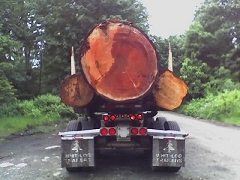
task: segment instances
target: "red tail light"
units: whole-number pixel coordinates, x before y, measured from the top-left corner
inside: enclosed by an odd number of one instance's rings
[[[106,136],[108,133],[108,129],[107,128],[103,128],[100,130],[100,134],[103,136]]]
[[[111,114],[110,119],[112,121],[116,120],[116,118],[113,114],[112,116]]]
[[[141,136],[142,135],[146,135],[147,133],[147,129],[145,128],[140,128],[139,132]]]
[[[109,134],[113,136],[114,135],[116,135],[116,129],[114,128],[110,128],[109,130]]]
[[[135,119],[136,121],[136,115],[132,114],[134,115],[130,115],[130,119],[134,121]]]
[[[143,119],[143,115],[142,114],[138,114],[137,117],[138,120],[142,120]]]
[[[108,115],[104,115],[103,118],[104,121],[108,121],[109,120],[109,116]]]
[[[133,135],[137,135],[138,133],[138,129],[136,128],[132,128],[131,131],[132,136]]]

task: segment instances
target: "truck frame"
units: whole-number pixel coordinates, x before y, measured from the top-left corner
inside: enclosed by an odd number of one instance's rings
[[[61,137],[61,166],[66,168],[67,171],[72,172],[87,168],[94,168],[96,165],[95,160],[98,154],[105,150],[127,149],[132,150],[139,150],[151,157],[151,161],[150,165],[152,170],[157,170],[173,172],[178,172],[181,168],[185,166],[185,140],[188,134],[181,131],[179,125],[174,121],[169,121],[164,117],[156,117],[157,111],[145,111],[142,105],[138,104],[105,104],[98,108],[91,113],[87,113],[75,120],[70,121],[67,126],[65,132],[59,132],[59,136]]]

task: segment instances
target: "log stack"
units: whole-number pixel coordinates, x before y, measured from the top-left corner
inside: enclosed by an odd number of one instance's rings
[[[94,95],[99,96],[107,102],[116,103],[125,103],[138,101],[147,96],[152,96],[155,100],[154,104],[159,107],[170,110],[172,110],[178,107],[187,93],[187,86],[182,80],[174,76],[171,71],[164,71],[160,73],[158,55],[154,45],[145,33],[128,22],[113,21],[105,21],[97,25],[89,31],[80,49],[80,62],[81,72],[73,75],[64,80],[60,89],[60,96],[63,102],[68,105],[74,107],[83,107],[88,105],[91,101]]]

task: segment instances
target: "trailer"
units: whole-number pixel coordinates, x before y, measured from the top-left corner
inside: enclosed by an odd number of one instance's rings
[[[152,170],[158,170],[172,172],[178,172],[181,168],[185,166],[185,138],[189,135],[181,131],[179,125],[174,121],[168,121],[163,117],[150,117],[157,112],[146,111],[141,111],[141,105],[132,104],[118,105],[108,105],[103,108],[105,111],[95,113],[94,118],[89,116],[81,117],[76,120],[72,120],[68,124],[65,132],[60,132],[59,135],[61,138],[61,166],[70,172],[74,172],[80,169],[90,168],[94,168],[96,165],[95,161],[99,153],[105,150],[120,150],[118,149],[140,150],[151,158],[151,162],[150,165]]]
[[[95,167],[97,155],[106,150],[139,150],[150,157],[151,161],[150,165],[153,170],[162,170],[174,172],[179,171],[181,167],[185,166],[185,139],[188,135],[181,131],[179,125],[174,121],[170,121],[163,117],[156,116],[159,110],[173,110],[179,107],[187,93],[187,86],[184,81],[174,75],[171,68],[167,70],[161,67],[159,55],[153,42],[142,30],[135,26],[131,22],[116,20],[107,20],[93,27],[85,37],[80,48],[80,56],[79,61],[80,69],[79,73],[75,71],[74,53],[72,48],[71,68],[73,74],[62,81],[60,88],[60,95],[61,99],[65,104],[74,108],[75,112],[82,115],[76,120],[70,121],[65,132],[60,132],[62,148],[61,159],[61,164],[70,172],[80,169]]]

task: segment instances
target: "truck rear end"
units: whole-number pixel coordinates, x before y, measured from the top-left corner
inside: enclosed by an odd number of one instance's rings
[[[180,168],[185,166],[185,139],[187,134],[180,131],[178,124],[174,121],[168,121],[162,117],[151,117],[152,112],[141,111],[141,105],[132,105],[129,104],[125,105],[106,105],[105,112],[97,112],[94,119],[87,117],[81,117],[77,120],[70,121],[65,132],[60,132],[62,147],[62,157],[61,155],[62,167],[66,168],[70,172],[85,168],[93,167],[97,166],[95,162],[97,155],[105,150],[140,150],[144,154],[149,156],[151,160],[150,165],[153,170],[160,170],[176,172],[180,170]]]

